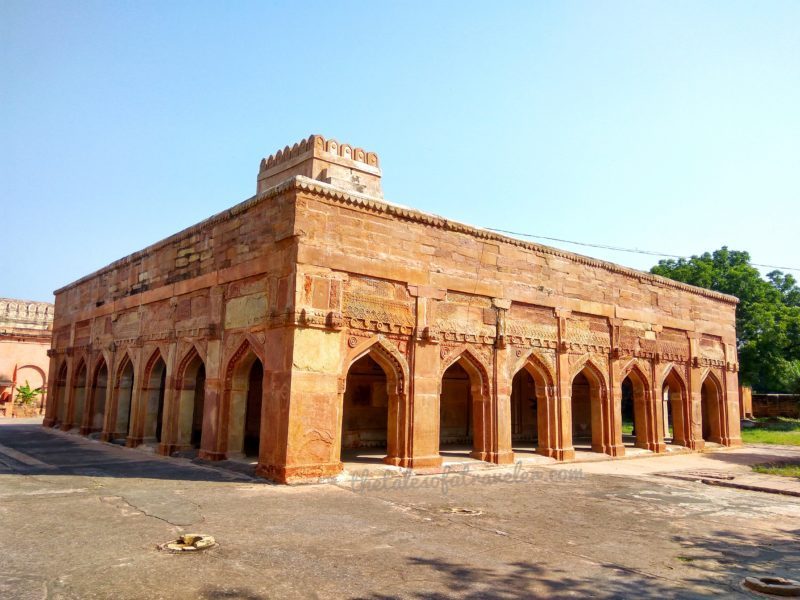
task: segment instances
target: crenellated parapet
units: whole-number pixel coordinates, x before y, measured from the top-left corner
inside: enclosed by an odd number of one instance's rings
[[[293,176],[300,175],[329,184],[345,191],[362,193],[370,196],[383,197],[380,183],[381,173],[377,154],[333,139],[327,139],[320,135],[312,135],[291,147],[287,146],[261,161],[258,178],[257,190],[259,194]]]

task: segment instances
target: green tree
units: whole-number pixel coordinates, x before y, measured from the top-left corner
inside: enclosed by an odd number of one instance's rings
[[[41,388],[32,389],[27,380],[26,380],[24,385],[17,388],[17,403],[25,405],[33,405],[35,402],[37,397],[41,394]]]
[[[652,273],[694,285],[737,296],[740,301],[736,310],[737,342],[741,368],[740,380],[761,392],[800,392],[800,288],[792,275],[777,271],[770,272],[764,280],[757,268],[751,266],[749,253],[724,248],[687,259],[674,259],[662,260],[651,269]]]

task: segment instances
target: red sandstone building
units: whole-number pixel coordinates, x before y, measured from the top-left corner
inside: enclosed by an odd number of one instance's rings
[[[48,381],[47,374],[49,361],[47,353],[52,337],[53,305],[48,303],[28,301],[6,298],[0,298],[0,416],[22,416],[31,412],[39,415],[45,399]],[[27,384],[32,388],[41,390],[42,394],[34,407],[25,407],[15,406],[17,387]]]
[[[125,441],[129,446],[152,444],[163,454],[195,448],[207,460],[253,456],[260,475],[283,482],[340,473],[343,453],[357,447],[385,453],[385,464],[422,469],[441,465],[443,448],[468,446],[474,459],[509,464],[517,452],[533,451],[560,460],[571,460],[579,448],[621,457],[627,444],[658,454],[675,445],[700,450],[705,444],[740,445],[734,298],[616,265],[505,236],[383,201],[377,155],[315,135],[262,161],[255,197],[57,290],[50,370],[54,386],[44,424]],[[623,433],[624,421],[632,421],[634,434]]]

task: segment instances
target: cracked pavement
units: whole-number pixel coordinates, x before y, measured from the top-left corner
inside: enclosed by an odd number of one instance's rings
[[[0,598],[38,599],[151,598],[263,599],[268,598],[567,598],[572,597],[709,598],[721,595],[751,597],[738,586],[746,575],[774,575],[797,578],[800,556],[800,498],[710,486],[654,475],[669,465],[694,460],[714,461],[714,456],[652,458],[597,464],[501,469],[448,476],[443,494],[443,476],[386,479],[291,487],[270,485],[243,475],[47,430],[35,423],[1,421],[0,432]],[[192,556],[160,553],[156,545],[192,531],[214,535],[220,546]]]

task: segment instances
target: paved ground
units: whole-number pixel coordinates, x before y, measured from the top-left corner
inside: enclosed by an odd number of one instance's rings
[[[262,484],[238,474],[91,441],[28,424],[0,422],[0,598],[245,598],[484,598],[577,597],[696,598],[744,595],[738,584],[746,574],[798,576],[800,564],[800,498],[713,486],[658,475],[702,469],[746,473],[745,463],[763,460],[776,450],[753,448],[702,455],[683,455],[557,466],[532,465],[441,476],[341,481],[337,484],[290,487]],[[220,547],[190,557],[165,554],[154,547],[183,533],[196,531],[216,536]],[[799,450],[781,449],[782,456],[800,456]],[[493,481],[502,475],[511,481]]]

